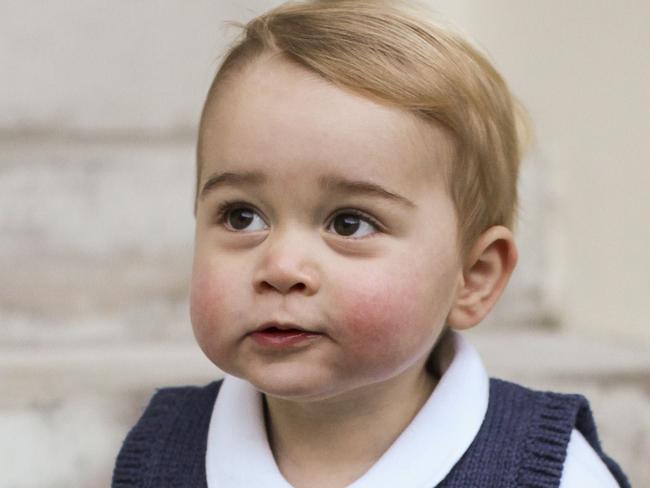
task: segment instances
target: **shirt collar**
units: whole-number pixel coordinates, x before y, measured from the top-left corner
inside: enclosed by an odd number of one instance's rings
[[[487,410],[489,390],[489,379],[476,350],[458,333],[454,333],[454,356],[429,398],[408,426],[376,463],[360,478],[347,488],[375,488],[400,486],[414,488],[435,486],[443,480],[469,447],[479,431]],[[209,488],[223,487],[260,486],[275,488],[291,488],[278,469],[268,443],[264,423],[261,394],[248,382],[226,375],[213,409],[208,435],[206,458],[206,474]]]

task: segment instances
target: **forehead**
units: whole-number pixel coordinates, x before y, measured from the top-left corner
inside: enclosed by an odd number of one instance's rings
[[[217,170],[260,170],[287,178],[313,174],[338,173],[349,177],[383,182],[390,181],[393,187],[402,191],[414,191],[420,186],[440,183],[451,154],[451,142],[444,130],[421,120],[407,111],[378,103],[344,88],[338,87],[315,74],[277,56],[264,55],[239,71],[225,78],[206,108],[199,153],[203,176]]]

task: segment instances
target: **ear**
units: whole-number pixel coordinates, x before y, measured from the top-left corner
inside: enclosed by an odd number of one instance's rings
[[[447,323],[451,328],[459,330],[470,328],[477,324],[487,315],[502,293],[517,263],[518,254],[512,233],[509,229],[503,226],[493,226],[484,232],[478,239],[467,255],[459,281],[454,302],[447,318]]]

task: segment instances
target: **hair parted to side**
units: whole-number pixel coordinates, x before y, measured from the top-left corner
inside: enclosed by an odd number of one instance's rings
[[[465,255],[482,232],[495,224],[514,229],[517,211],[517,181],[522,149],[521,136],[526,134],[523,113],[500,75],[486,58],[458,33],[434,20],[432,12],[417,4],[403,0],[307,0],[286,3],[255,18],[243,27],[243,35],[228,51],[208,93],[206,107],[218,90],[221,82],[266,52],[277,53],[333,83],[381,103],[399,107],[447,129],[453,139],[454,157],[446,171],[447,187],[457,212],[461,257]],[[204,106],[197,150],[197,195],[201,166],[201,136],[207,114]]]

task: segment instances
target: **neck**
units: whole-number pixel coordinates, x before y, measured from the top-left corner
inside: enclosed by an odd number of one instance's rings
[[[270,445],[280,470],[288,481],[296,488],[303,486],[318,487],[314,480],[322,480],[324,486],[345,486],[357,479],[373,465],[405,429],[429,397],[437,382],[420,363],[414,371],[408,371],[395,378],[346,393],[340,396],[320,401],[296,402],[266,396],[267,414],[267,428]],[[330,468],[336,466],[336,471]]]

